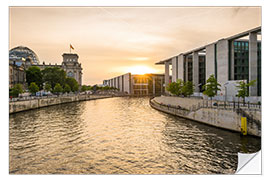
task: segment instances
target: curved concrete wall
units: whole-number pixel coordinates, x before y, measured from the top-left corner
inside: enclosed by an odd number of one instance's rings
[[[217,127],[234,131],[240,132],[241,126],[241,114],[239,113],[235,110],[230,109],[206,108],[200,108],[192,110],[193,109],[189,107],[185,107],[181,106],[181,108],[174,108],[171,102],[169,107],[165,105],[169,105],[164,101],[161,105],[160,99],[157,98],[159,102],[155,101],[156,98],[155,98],[151,100],[150,99],[150,103],[151,107],[164,112],[181,117],[197,121],[206,124]],[[260,119],[256,119],[256,118],[260,118],[261,113],[257,111],[253,111],[255,112],[249,112],[248,114],[255,118],[249,119],[247,121],[247,130],[248,134],[260,137],[261,135],[261,124]],[[171,97],[167,99],[168,101]],[[186,104],[190,103],[186,102]],[[164,96],[163,99],[165,98]],[[186,100],[188,101],[189,99]]]

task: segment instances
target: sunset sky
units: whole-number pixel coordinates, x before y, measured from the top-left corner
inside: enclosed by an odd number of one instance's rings
[[[129,72],[136,73],[164,73],[164,67],[159,65],[154,65],[155,62],[162,60],[180,53],[212,42],[261,25],[261,7],[203,7],[193,7],[149,8],[137,7],[139,8],[79,7],[10,7],[10,34],[9,49],[20,45],[26,46],[35,51],[41,62],[61,64],[62,60],[62,54],[69,51],[69,43],[76,49],[72,52],[79,54],[79,62],[82,63],[83,71],[83,84],[100,84],[103,80]]]

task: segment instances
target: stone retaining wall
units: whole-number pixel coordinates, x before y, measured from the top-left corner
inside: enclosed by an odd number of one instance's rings
[[[43,107],[50,106],[54,105],[67,103],[80,101],[89,100],[99,99],[113,97],[110,95],[92,95],[87,94],[83,95],[66,96],[52,97],[51,97],[35,99],[22,101],[9,102],[9,114],[14,113],[29,110]]]

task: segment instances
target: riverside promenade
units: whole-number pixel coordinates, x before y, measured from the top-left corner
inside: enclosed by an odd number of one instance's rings
[[[60,95],[37,97],[32,97],[24,99],[18,100],[11,100],[9,103],[9,114],[35,109],[49,106],[67,103],[82,101],[100,99],[115,97],[115,95],[109,94],[98,94],[94,95],[90,94],[63,94],[65,95]]]
[[[160,111],[174,115],[206,124],[217,127],[238,132],[241,132],[241,117],[247,117],[247,134],[261,137],[261,109],[260,105],[251,104],[231,103],[226,102],[222,101],[213,101],[194,98],[186,98],[166,96],[162,96],[153,98],[149,102],[151,107]]]

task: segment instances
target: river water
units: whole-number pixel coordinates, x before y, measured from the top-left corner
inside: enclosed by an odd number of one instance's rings
[[[249,136],[243,138],[237,133],[224,130],[165,114],[153,109],[149,105],[148,98],[136,98],[120,97],[72,103],[48,107],[10,115],[9,132],[9,170],[11,174],[214,174],[235,173],[237,166],[237,152],[248,153],[258,152],[261,146],[261,139]]]

